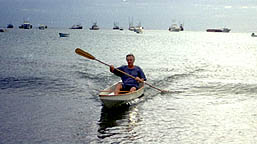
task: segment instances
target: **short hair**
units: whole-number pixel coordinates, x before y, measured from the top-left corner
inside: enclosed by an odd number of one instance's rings
[[[127,60],[127,57],[132,56],[134,59],[135,61],[135,56],[131,53],[129,54],[127,54],[126,57]]]

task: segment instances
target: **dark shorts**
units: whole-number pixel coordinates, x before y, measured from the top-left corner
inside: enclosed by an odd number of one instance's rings
[[[126,85],[122,84],[122,91],[131,91],[129,90],[133,87],[136,87],[137,90],[139,88],[136,86]]]

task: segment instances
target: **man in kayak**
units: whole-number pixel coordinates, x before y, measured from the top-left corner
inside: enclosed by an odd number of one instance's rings
[[[114,93],[116,96],[121,90],[124,91],[131,91],[129,92],[136,91],[139,87],[139,83],[146,81],[146,78],[144,73],[140,67],[134,65],[135,58],[133,54],[129,54],[126,56],[126,60],[128,64],[129,65],[124,65],[120,67],[116,68],[126,73],[135,77],[135,79],[124,74],[115,69],[113,65],[110,66],[110,71],[116,75],[121,77],[122,81],[122,83],[119,83],[116,87]]]

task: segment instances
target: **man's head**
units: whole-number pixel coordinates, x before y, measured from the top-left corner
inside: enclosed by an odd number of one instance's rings
[[[129,67],[132,67],[134,64],[135,58],[133,54],[128,54],[126,57],[127,62]]]

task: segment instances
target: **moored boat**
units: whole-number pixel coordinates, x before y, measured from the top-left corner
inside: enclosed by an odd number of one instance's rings
[[[100,29],[98,25],[97,26],[97,22],[95,22],[90,29],[91,30],[99,30]]]
[[[252,33],[251,36],[253,37],[257,37],[257,35],[254,33]]]
[[[21,29],[32,29],[32,25],[27,21],[23,21],[25,22],[20,26],[18,27]]]
[[[208,29],[205,31],[210,32],[222,32],[222,30],[220,29]]]
[[[113,30],[120,30],[120,27],[119,27],[117,22],[114,22]]]
[[[83,26],[79,25],[74,25],[69,29],[83,29]]]
[[[140,83],[139,85],[139,89],[138,90],[133,92],[123,93],[116,95],[114,94],[114,90],[116,86],[116,85],[120,82],[116,83],[110,87],[105,89],[99,93],[100,100],[101,100],[104,106],[108,108],[117,107],[130,102],[131,101],[136,99],[140,97],[144,94],[144,83]]]
[[[128,30],[133,31],[135,31],[135,27],[132,25],[130,25],[128,29]]]
[[[13,28],[15,27],[11,24],[9,24],[8,23],[7,28]]]
[[[179,27],[178,25],[174,23],[174,24],[171,25],[168,30],[171,32],[179,32],[184,30],[183,25],[182,27],[182,23]]]
[[[184,28],[182,24],[180,24],[180,31],[184,31]]]
[[[144,28],[140,26],[141,27],[136,27],[135,30],[136,33],[141,34],[143,33]]]
[[[67,33],[59,33],[59,36],[62,37],[69,37],[69,34]]]
[[[133,16],[131,21],[129,17],[129,25],[128,30],[131,31],[135,31],[135,27],[133,23]]]
[[[224,28],[222,29],[208,29],[205,31],[210,32],[226,32],[227,33],[231,31],[232,30],[228,28]]]
[[[42,24],[38,27],[41,31],[42,30],[47,29],[47,26]]]
[[[223,28],[222,32],[230,32],[232,30],[228,28]]]
[[[0,32],[6,32],[7,30],[3,28],[0,28]]]
[[[140,23],[135,27],[134,32],[141,34],[143,33],[144,27],[141,26],[141,23]]]

